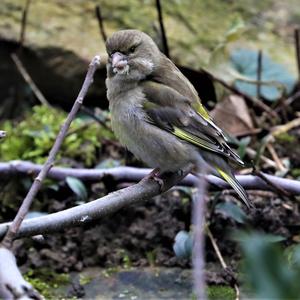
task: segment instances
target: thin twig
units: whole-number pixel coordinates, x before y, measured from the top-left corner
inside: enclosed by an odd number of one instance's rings
[[[270,136],[275,137],[283,133],[290,131],[292,129],[300,126],[300,117],[298,117],[283,125],[277,126],[271,129],[271,131]],[[271,140],[271,137],[270,138]]]
[[[107,35],[105,31],[103,20],[101,12],[100,5],[97,5],[95,8],[96,18],[97,18],[100,31],[100,33],[104,43],[105,43],[107,39]]]
[[[260,160],[264,162],[268,167],[272,167],[276,169],[277,167],[276,163],[274,161],[263,155],[260,155]],[[249,147],[246,147],[246,152],[251,159],[255,159],[256,158],[258,154],[257,151]]]
[[[294,32],[295,41],[296,57],[298,73],[298,80],[300,83],[300,32],[299,28],[296,28]]]
[[[252,173],[259,177],[273,188],[273,190],[283,197],[287,197],[290,198],[292,197],[291,193],[290,193],[286,190],[280,186],[270,180],[269,179],[267,176],[260,171],[258,171],[254,169]]]
[[[36,85],[27,71],[21,61],[15,53],[13,53],[12,52],[11,57],[15,64],[18,70],[26,82],[30,87],[32,91],[40,102],[40,103],[44,104],[42,105],[50,106],[49,102],[46,99],[42,93]]]
[[[243,97],[243,98],[257,107],[259,107],[261,110],[266,112],[269,116],[277,118],[278,117],[277,113],[276,113],[268,107],[268,106],[258,99],[254,97],[251,97],[244,93],[240,91],[240,90],[229,84],[220,78],[217,77],[208,71],[202,68],[201,71],[214,81],[218,82],[219,83],[232,92]]]
[[[137,182],[147,175],[152,170],[130,167],[121,166],[123,167],[118,167],[106,169],[79,169],[60,167],[52,167],[47,177],[57,180],[65,180],[67,176],[75,177],[81,180],[94,182],[102,179],[107,176],[116,182]],[[30,176],[34,176],[40,172],[43,166],[41,165],[26,161],[11,161],[9,162],[0,162],[0,172],[1,178],[8,176],[10,177],[18,175]],[[251,175],[236,175],[237,179],[244,188],[248,190],[250,189],[257,190],[268,191],[272,190],[271,187],[258,177]],[[296,195],[300,195],[300,181],[264,174],[267,178],[275,184],[280,186],[284,189],[292,194]],[[216,190],[229,189],[230,187],[224,180],[212,175],[206,176],[211,190]],[[193,175],[189,175],[179,184],[186,186],[194,186],[197,179]]]
[[[206,174],[205,167],[201,170],[204,174],[198,176],[198,179],[196,183],[197,192],[195,194],[193,198],[193,208],[192,212],[193,232],[193,239],[194,243],[193,248],[193,262],[194,284],[194,288],[196,296],[198,300],[206,299],[205,284],[204,274],[205,266],[205,253],[204,255],[205,248],[204,244],[205,244],[204,228],[205,224],[206,197],[207,185],[207,181],[205,177]]]
[[[258,99],[260,99],[261,93],[261,85],[262,69],[262,50],[259,50],[258,52],[257,69],[257,84],[256,95]]]
[[[216,254],[218,258],[223,269],[226,271],[228,270],[228,267],[223,257],[215,239],[214,238],[212,233],[209,227],[207,225],[206,227],[206,231],[207,235],[209,238]],[[236,292],[236,298],[234,299],[239,300],[240,298],[240,291],[238,286],[236,282],[235,281],[234,285],[233,285]]]
[[[66,135],[71,123],[75,117],[87,93],[89,87],[93,81],[93,77],[96,70],[100,64],[100,57],[96,55],[90,64],[88,71],[81,89],[75,102],[70,112],[61,128],[59,133],[51,150],[47,159],[40,172],[34,181],[19,209],[2,242],[2,243],[6,248],[10,248],[12,244],[13,240],[17,234],[21,224],[27,214],[33,200],[40,188],[44,179],[53,165],[55,160],[55,158]]]
[[[286,169],[282,163],[275,150],[271,143],[268,143],[266,146],[272,157],[276,164],[278,169],[281,171],[286,171]]]
[[[275,109],[276,112],[278,113],[282,110],[286,108],[290,108],[291,105],[294,101],[299,99],[300,97],[300,91],[298,91],[289,97],[285,99],[282,99],[279,104]]]
[[[95,111],[93,111],[87,107],[86,108],[83,104],[80,109],[82,111],[91,117],[107,130],[111,131],[111,128],[108,126],[107,125],[104,120],[103,120],[98,116],[93,112]]]
[[[165,54],[169,59],[170,57],[168,43],[167,39],[164,25],[163,18],[162,10],[160,0],[156,0],[156,6],[158,14],[158,19],[160,27],[162,42],[164,55]]]
[[[22,13],[22,17],[21,26],[19,42],[20,49],[22,49],[23,45],[24,45],[25,37],[26,28],[27,22],[27,17],[30,4],[31,0],[26,0],[25,6]]]

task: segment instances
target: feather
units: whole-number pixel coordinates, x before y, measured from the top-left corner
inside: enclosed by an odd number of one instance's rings
[[[216,168],[217,171],[221,176],[236,192],[243,201],[247,207],[249,209],[253,209],[254,207],[253,203],[250,201],[244,189],[238,181],[234,176],[229,174],[217,167]]]

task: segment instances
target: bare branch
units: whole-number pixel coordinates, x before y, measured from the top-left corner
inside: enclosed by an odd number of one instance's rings
[[[169,58],[170,58],[168,43],[165,30],[163,19],[162,10],[160,0],[156,0],[156,6],[158,14],[158,18],[159,22],[161,35],[163,47],[163,51],[165,55]]]
[[[278,117],[277,113],[270,108],[268,106],[258,99],[254,97],[251,97],[241,91],[233,86],[229,84],[220,78],[217,77],[208,71],[202,68],[201,71],[207,75],[208,77],[224,86],[227,89],[236,94],[241,96],[247,101],[251,103],[262,110],[263,111],[265,111],[269,116],[277,118]]]
[[[12,53],[14,54],[11,54],[11,57],[15,64],[18,70],[26,82],[30,87],[32,91],[40,102],[44,105],[50,106],[49,102],[46,99],[42,93],[36,85],[29,74],[24,66],[16,54]]]
[[[259,50],[258,54],[257,69],[257,84],[256,95],[258,99],[260,99],[261,93],[261,85],[262,69],[262,50]]]
[[[299,28],[296,28],[294,32],[295,43],[296,57],[297,62],[298,76],[298,80],[300,83],[300,32]]]
[[[137,182],[147,175],[152,170],[144,168],[124,167],[118,167],[106,169],[91,169],[77,168],[79,169],[60,167],[52,167],[47,177],[58,180],[64,180],[68,175],[86,181],[98,181],[107,176],[111,177],[111,179],[117,182]],[[23,174],[29,176],[33,176],[39,173],[42,169],[42,165],[36,164],[26,161],[13,161],[9,162],[0,162],[0,172],[1,176],[11,176],[19,174]],[[244,188],[248,189],[268,191],[274,191],[264,180],[256,176],[250,175],[237,175],[236,177]],[[300,182],[297,180],[288,179],[270,175],[264,174],[270,181],[286,190],[288,192],[295,195],[300,195]],[[221,179],[212,175],[208,175],[207,180],[210,185],[211,190],[229,189],[231,187]],[[197,180],[193,175],[189,175],[179,184],[187,186],[194,186]]]
[[[12,252],[5,248],[0,247],[0,295],[1,299],[43,299],[39,294],[22,276],[17,266],[15,257]]]
[[[20,228],[15,237],[17,238],[60,231],[66,228],[73,227],[77,225],[81,225],[87,222],[94,221],[115,212],[123,207],[149,199],[161,193],[161,186],[154,180],[150,178],[142,180],[138,183],[134,185],[112,193],[101,198],[75,207],[45,216],[24,220]],[[191,168],[187,168],[181,172],[169,175],[162,175],[164,192],[182,180],[189,172]],[[4,235],[8,227],[12,223],[4,223],[0,225],[0,238]]]
[[[206,299],[204,274],[205,266],[205,253],[204,255],[205,247],[205,241],[204,234],[206,202],[207,180],[204,176],[207,172],[205,166],[200,169],[202,169],[204,175],[203,175],[198,175],[196,184],[197,190],[193,198],[193,208],[192,212],[193,232],[193,239],[194,243],[193,248],[193,262],[194,284],[194,288],[196,296],[198,300]]]
[[[20,33],[20,37],[19,41],[20,49],[22,48],[25,40],[25,36],[27,21],[27,17],[30,4],[31,0],[26,0],[25,6],[22,13],[21,29]]]
[[[95,9],[96,15],[98,22],[101,35],[102,38],[104,43],[106,42],[107,38],[107,34],[106,34],[103,22],[103,20],[101,12],[100,5],[97,5]]]
[[[39,190],[41,186],[43,181],[47,175],[53,164],[56,156],[65,137],[71,123],[75,117],[87,93],[89,87],[93,81],[94,74],[100,63],[100,56],[95,56],[90,65],[85,79],[81,89],[77,98],[70,112],[61,128],[59,133],[46,161],[38,175],[35,179],[31,187],[21,205],[15,218],[9,228],[2,242],[3,245],[8,248],[11,247],[11,244],[18,231],[21,224],[27,214],[33,200]]]
[[[215,252],[222,267],[225,271],[228,271],[228,267],[223,257],[216,241],[214,238],[212,233],[209,227],[207,225],[206,227],[206,232],[211,242]],[[235,300],[239,300],[240,298],[240,291],[237,283],[235,277],[234,280],[235,281],[233,284],[236,294],[236,296]]]

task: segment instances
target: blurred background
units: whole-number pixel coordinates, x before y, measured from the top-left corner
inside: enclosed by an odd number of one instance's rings
[[[106,72],[105,38],[118,30],[131,28],[141,30],[149,34],[195,86],[203,102],[219,125],[227,131],[231,144],[245,160],[247,167],[238,171],[242,174],[250,174],[255,166],[256,170],[278,176],[298,180],[300,175],[299,114],[300,35],[299,31],[300,9],[298,0],[278,1],[226,0],[94,0],[2,0],[0,6],[0,129],[7,131],[7,137],[0,141],[0,160],[7,163],[14,160],[24,160],[39,164],[44,162],[59,130],[80,89],[90,60],[98,53],[101,57],[101,64],[79,114],[72,125],[57,159],[56,165],[77,168],[108,168],[125,165],[140,167],[144,166],[122,147],[111,132],[105,84]],[[42,240],[19,240],[15,245],[19,264],[29,280],[49,298],[70,296],[92,298],[102,294],[105,299],[134,299],[167,298],[186,299],[192,297],[191,265],[189,257],[192,243],[189,235],[192,191],[189,187],[177,187],[145,204],[125,209],[99,222],[47,236]],[[257,206],[257,211],[246,214],[231,191],[209,192],[207,219],[208,230],[206,248],[208,294],[211,299],[236,299],[236,283],[242,286],[242,293],[258,298],[297,298],[300,294],[297,278],[300,272],[299,231],[299,199],[273,187],[273,191],[249,191],[249,196]],[[29,217],[51,213],[93,200],[132,183],[120,182],[108,177],[99,182],[84,182],[72,177],[62,180],[48,179],[36,199]],[[27,174],[0,174],[0,221],[5,222],[13,218],[34,177],[28,170]],[[224,271],[220,265],[214,240],[230,266]]]

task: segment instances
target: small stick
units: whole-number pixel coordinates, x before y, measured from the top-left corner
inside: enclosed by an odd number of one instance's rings
[[[280,186],[276,184],[270,180],[260,171],[258,171],[254,169],[253,172],[253,174],[259,177],[265,182],[273,188],[277,193],[283,197],[288,197],[289,199],[293,196],[283,188]]]
[[[277,167],[276,162],[275,162],[267,157],[263,155],[260,155],[260,160],[262,161],[270,167],[276,168]],[[253,149],[249,147],[246,148],[246,153],[248,154],[251,159],[256,159],[254,158],[258,156],[257,151],[256,151]]]
[[[266,146],[272,157],[276,164],[278,169],[281,171],[285,171],[286,169],[282,163],[275,150],[273,146],[271,145],[273,144],[268,143]]]
[[[160,27],[162,41],[164,52],[165,55],[169,58],[170,58],[169,49],[166,34],[163,19],[162,10],[160,0],[156,0],[156,6],[158,14],[158,18]]]
[[[268,106],[258,99],[253,97],[248,96],[248,95],[242,92],[236,88],[234,86],[230,85],[223,80],[217,77],[208,71],[202,68],[201,71],[214,81],[218,82],[219,83],[232,92],[243,97],[243,98],[249,102],[253,103],[253,104],[261,109],[261,110],[266,112],[269,116],[277,118],[278,117],[277,113],[276,113],[268,107]]]
[[[205,203],[205,199],[207,188],[207,181],[205,177],[206,172],[205,166],[201,169],[203,173],[197,177],[198,179],[196,183],[197,192],[195,193],[195,197],[193,197],[193,209],[192,213],[193,231],[193,238],[194,242],[193,249],[193,262],[194,284],[194,288],[197,300],[206,299],[205,286],[204,272],[205,266],[205,256],[204,252],[205,248],[204,246],[205,242],[204,234],[205,218],[205,210],[206,206]]]
[[[97,18],[100,31],[101,36],[104,42],[105,43],[107,39],[107,35],[105,31],[103,20],[101,12],[100,5],[97,5],[95,9],[96,16]]]
[[[294,101],[299,99],[300,97],[300,91],[298,91],[283,101],[281,103],[278,107],[275,108],[275,110],[277,113],[281,111],[283,109],[287,107],[288,108]]]
[[[274,137],[275,137],[283,133],[290,131],[292,129],[300,126],[300,117],[294,119],[287,123],[286,124],[274,127],[274,129],[271,129],[271,131],[270,135]]]
[[[299,28],[296,28],[294,32],[295,42],[296,56],[298,72],[298,79],[300,83],[300,32]]]
[[[25,36],[27,21],[27,17],[30,4],[30,1],[32,0],[26,0],[25,6],[22,13],[21,29],[20,34],[19,43],[20,49],[22,48],[25,40]]]
[[[260,99],[261,91],[261,84],[262,68],[262,50],[259,50],[258,54],[257,67],[257,84],[256,95],[258,99]]]
[[[66,135],[71,123],[75,117],[87,93],[89,87],[93,81],[93,77],[96,70],[100,64],[100,56],[95,56],[89,66],[88,71],[81,89],[75,102],[70,112],[60,130],[58,134],[54,144],[51,149],[48,157],[46,161],[38,175],[35,179],[33,183],[21,205],[12,223],[9,227],[7,232],[2,242],[2,245],[7,248],[11,248],[13,240],[16,236],[21,225],[29,209],[43,182],[54,163],[55,158]]]
[[[18,70],[22,76],[23,78],[30,87],[32,91],[40,102],[42,104],[48,106],[50,106],[49,102],[46,99],[42,93],[36,85],[27,71],[21,61],[15,53],[13,53],[12,52],[11,57],[15,64]]]
[[[102,126],[106,129],[110,131],[111,131],[111,128],[99,117],[90,109],[87,107],[83,105],[82,105],[80,109],[82,111],[88,115],[96,121]]]
[[[218,246],[216,241],[215,240],[209,227],[207,225],[206,228],[206,232],[211,242],[215,252],[218,258],[223,269],[226,271],[228,270],[228,267],[224,259]],[[234,299],[239,300],[240,298],[240,291],[238,286],[237,283],[234,283],[234,288],[236,292],[236,298]]]

